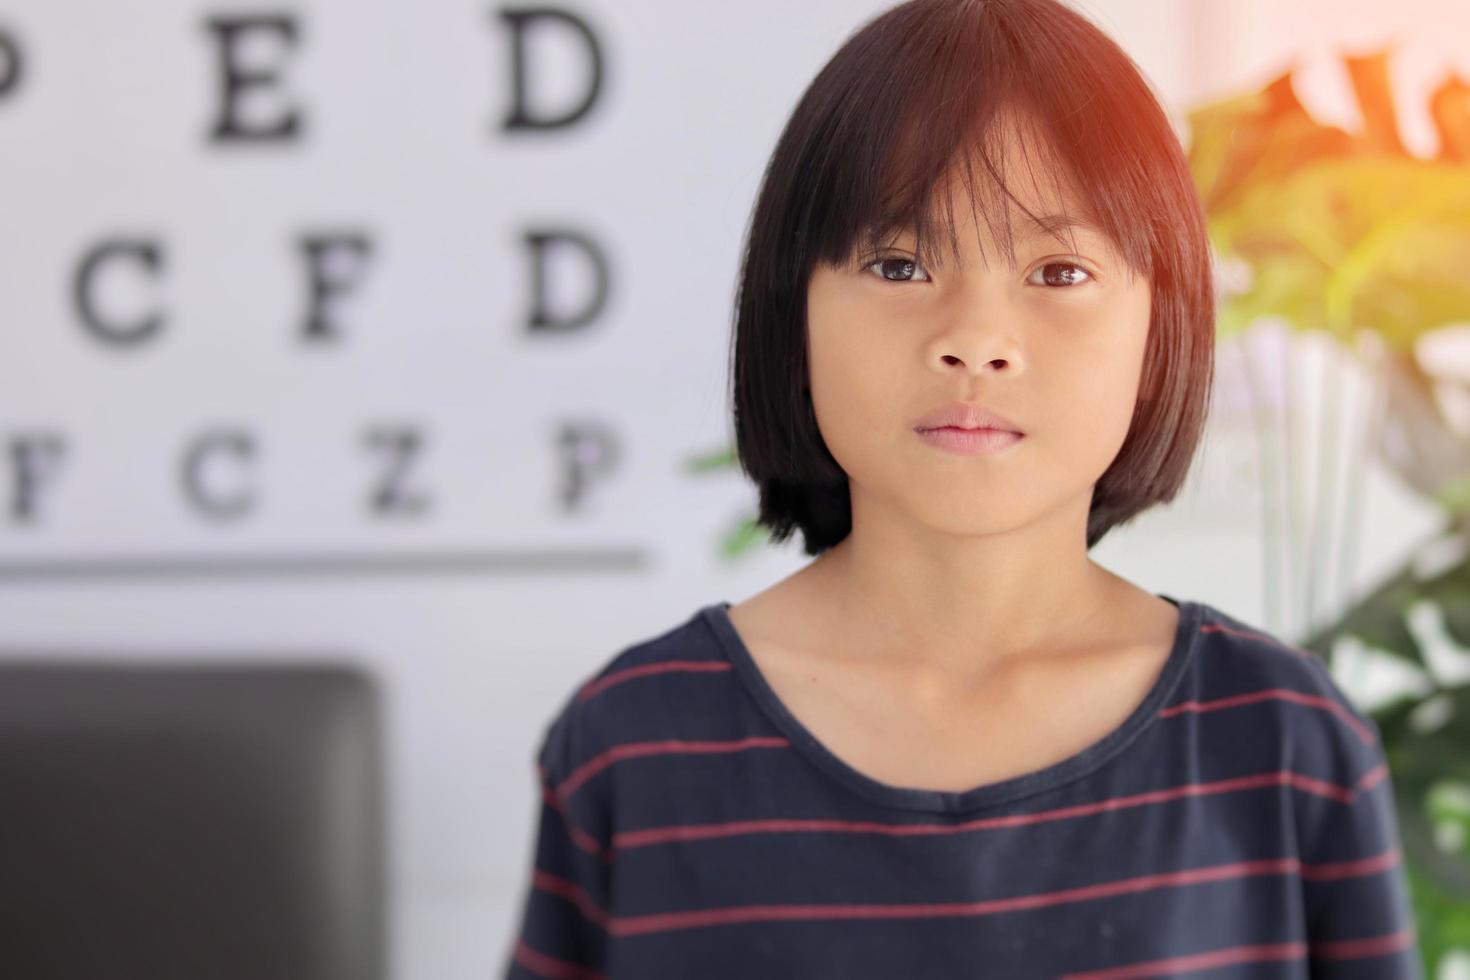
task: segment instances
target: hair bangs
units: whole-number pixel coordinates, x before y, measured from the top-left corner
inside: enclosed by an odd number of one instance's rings
[[[817,258],[833,267],[861,261],[886,249],[905,232],[913,235],[917,260],[934,270],[963,263],[955,201],[968,199],[979,249],[987,266],[993,261],[978,230],[983,226],[1011,269],[1016,266],[1017,220],[1076,251],[1076,229],[1087,226],[1099,232],[1131,272],[1152,277],[1156,240],[1148,219],[1161,208],[1129,192],[1147,182],[1120,180],[1120,174],[1141,168],[1140,156],[1107,139],[1097,118],[1076,118],[1093,96],[1097,79],[1052,76],[1050,85],[1018,86],[1009,80],[1051,71],[1034,50],[992,45],[993,57],[969,59],[963,71],[934,71],[925,79],[914,65],[894,64],[880,76],[923,79],[901,93],[887,113],[875,112],[852,134],[855,152],[833,154],[835,172],[826,176],[831,185],[849,188],[842,211],[834,211],[816,239]],[[1022,172],[1006,173],[1007,149],[1014,149]],[[1025,206],[1024,197],[1044,203],[1038,210]],[[1029,194],[1017,191],[1021,182],[1030,184]]]

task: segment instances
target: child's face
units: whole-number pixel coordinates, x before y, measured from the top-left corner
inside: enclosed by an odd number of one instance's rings
[[[919,266],[911,232],[877,255],[894,257],[863,268],[815,267],[808,286],[808,343],[811,395],[818,424],[829,450],[851,479],[854,511],[868,504],[898,509],[911,519],[956,534],[996,533],[1024,525],[1064,507],[1084,526],[1093,485],[1113,461],[1128,432],[1138,391],[1152,302],[1147,278],[1130,272],[1102,233],[1078,227],[1075,252],[1051,235],[1023,236],[1029,219],[1012,205],[1016,268],[973,213],[963,181],[955,180],[952,195],[963,268]],[[952,399],[978,402],[1012,419],[1025,434],[1017,444],[992,455],[959,455],[931,446],[913,431],[919,416]],[[1013,191],[1035,215],[1061,213],[1055,193],[1029,183],[1020,161],[1007,161]],[[1067,199],[1065,213],[1077,216],[1083,209],[1080,200]],[[976,236],[985,239],[986,267]]]

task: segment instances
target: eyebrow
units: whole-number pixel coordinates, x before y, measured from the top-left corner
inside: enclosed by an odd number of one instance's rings
[[[1070,214],[1049,213],[1033,216],[1021,213],[1013,231],[1013,241],[1025,244],[1042,237],[1055,237],[1057,233],[1069,229],[1093,234],[1107,241],[1108,236],[1098,223],[1086,214]],[[912,225],[906,224],[895,229],[893,240],[914,233]],[[943,259],[936,256],[936,268],[943,267]]]
[[[1016,233],[1016,238],[1022,240],[1048,235],[1052,235],[1065,229],[1070,229],[1097,234],[1103,234],[1101,227],[1094,221],[1083,215],[1046,214],[1033,217],[1025,216],[1023,228]]]

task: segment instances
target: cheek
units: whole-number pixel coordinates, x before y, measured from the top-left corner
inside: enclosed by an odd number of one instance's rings
[[[1088,352],[1088,356],[1069,359],[1065,368],[1052,372],[1049,381],[1058,417],[1058,431],[1083,454],[1110,461],[1125,440],[1134,414],[1141,374],[1143,352],[1141,339],[1125,334],[1129,342],[1102,346]]]
[[[842,461],[844,454],[861,453],[875,446],[885,427],[885,420],[892,425],[893,404],[903,404],[883,387],[890,382],[892,373],[883,371],[880,363],[841,354],[828,357],[819,353],[811,365],[811,390],[812,406],[821,435],[835,457]]]
[[[893,349],[894,330],[859,309],[824,309],[820,315],[809,317],[808,360],[813,407],[830,446],[839,432],[871,433],[893,423],[894,405],[906,405],[905,393],[900,389],[901,373],[895,367],[902,362],[899,350]]]

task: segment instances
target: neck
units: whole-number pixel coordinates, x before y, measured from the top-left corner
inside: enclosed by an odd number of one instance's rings
[[[984,535],[959,535],[893,524],[857,523],[852,533],[805,569],[820,600],[815,605],[833,615],[826,628],[844,638],[844,648],[858,655],[892,660],[936,677],[977,677],[1060,648],[1083,644],[1127,584],[1087,557],[1084,528],[1061,520],[1033,525],[1018,531]]]

